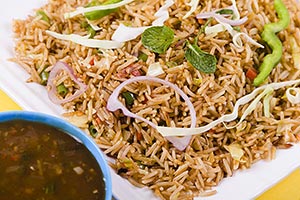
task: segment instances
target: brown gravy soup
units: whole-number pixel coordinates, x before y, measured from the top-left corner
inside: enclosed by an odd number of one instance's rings
[[[10,122],[0,123],[0,200],[52,200],[56,199],[67,200],[101,200],[105,198],[104,182],[102,172],[95,159],[84,145],[78,142],[70,136],[55,128],[43,124],[18,120]]]

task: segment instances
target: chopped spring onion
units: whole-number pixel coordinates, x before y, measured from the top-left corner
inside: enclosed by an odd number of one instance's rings
[[[149,65],[147,73],[147,76],[158,76],[165,73],[163,69],[162,68],[161,64],[158,62],[154,63],[153,63]]]
[[[60,96],[65,97],[67,95],[68,91],[68,90],[62,82],[61,84],[57,86],[57,92]]]
[[[95,6],[91,7],[85,7],[87,8],[82,7],[78,7],[75,11],[63,14],[65,19],[71,18],[78,15],[87,13],[93,11],[106,10],[111,9],[118,8],[122,6],[126,5],[134,1],[135,0],[123,0],[123,1],[116,3],[104,5]]]
[[[60,34],[52,31],[46,30],[46,33],[49,35],[58,39],[64,40],[71,41],[78,44],[88,47],[95,48],[108,49],[112,49],[121,48],[123,45],[123,43],[115,41],[107,40],[103,40],[91,39],[87,38],[90,36],[82,36],[74,34],[67,34],[69,35],[64,34]]]
[[[120,24],[112,36],[112,40],[120,42],[124,42],[129,41],[134,39],[143,33],[146,29],[151,27],[154,26],[163,26],[165,21],[169,18],[168,8],[174,4],[174,1],[172,0],[166,0],[165,4],[153,15],[158,18],[157,19],[153,21],[151,26],[135,27],[130,27],[123,25],[125,24]]]
[[[231,144],[227,146],[225,145],[224,147],[231,155],[234,160],[240,161],[242,157],[244,154],[244,152],[242,148],[239,144]]]
[[[41,16],[41,20],[42,20],[48,23],[49,25],[50,23],[50,19],[47,15],[43,10],[39,10],[36,12],[37,16]]]
[[[107,108],[108,110],[113,112],[119,109],[122,110],[123,114],[129,117],[131,117],[144,122],[154,128],[157,128],[157,125],[147,119],[144,118],[138,115],[133,113],[126,108],[119,100],[118,97],[121,91],[125,86],[134,82],[145,81],[153,82],[157,82],[168,86],[175,90],[184,100],[186,103],[190,111],[191,119],[191,128],[194,128],[196,124],[196,113],[193,105],[187,95],[177,86],[170,82],[165,80],[154,77],[148,76],[138,76],[127,80],[121,83],[113,92],[110,96],[107,102]],[[187,136],[182,138],[174,137],[166,137],[166,139],[170,141],[177,149],[182,151],[186,148],[189,143],[191,139],[191,136]]]
[[[102,29],[102,28],[94,24],[89,20],[87,20],[87,22],[94,31],[98,31]]]
[[[70,66],[63,62],[60,61],[55,64],[50,73],[49,76],[48,80],[47,85],[49,88],[48,96],[51,101],[56,104],[61,104],[69,102],[83,94],[86,91],[87,87],[85,84],[78,80],[74,73],[73,69]],[[63,99],[58,97],[60,96],[56,94],[58,92],[56,87],[55,82],[56,75],[62,71],[62,70],[67,72],[70,77],[79,87],[79,88],[74,94]]]
[[[275,90],[285,87],[294,85],[300,83],[300,79],[295,80],[276,83],[273,83],[261,86],[252,91],[251,93],[246,95],[238,100],[235,105],[232,113],[224,115],[218,119],[213,121],[208,124],[207,125],[195,128],[181,128],[167,127],[157,126],[156,128],[162,135],[166,137],[169,136],[182,136],[195,135],[203,133],[223,122],[230,122],[234,120],[238,117],[238,110],[241,105],[245,105],[258,95],[261,91],[266,89],[267,88],[271,88]],[[295,101],[293,102],[300,102],[300,96],[298,100],[293,98],[288,98],[292,96],[288,91],[287,96],[289,101],[292,99],[291,104],[294,99]]]
[[[41,80],[40,84],[42,85],[46,85],[48,80],[49,74],[49,72],[48,72],[44,70],[43,70],[40,75]]]
[[[183,16],[183,19],[186,19],[187,18],[196,10],[199,3],[199,0],[190,0],[190,1],[187,5],[191,7],[189,11]]]
[[[93,138],[96,138],[98,134],[98,132],[95,126],[91,124],[88,129],[90,134]]]
[[[124,92],[121,94],[125,100],[126,106],[132,106],[134,103],[134,95],[130,92]]]
[[[286,96],[289,101],[293,104],[297,104],[300,103],[300,88],[299,88],[291,87],[293,88],[288,88],[286,92]]]
[[[142,52],[139,52],[138,59],[144,61],[142,62],[146,62],[148,58],[148,55]]]

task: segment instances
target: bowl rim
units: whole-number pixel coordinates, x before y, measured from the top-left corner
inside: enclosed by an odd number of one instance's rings
[[[32,122],[36,122],[51,126],[63,131],[67,134],[74,137],[82,143],[90,152],[96,160],[103,174],[105,185],[105,200],[112,200],[112,183],[110,171],[108,164],[104,157],[103,153],[98,146],[94,140],[83,131],[79,128],[72,124],[62,118],[57,117],[49,114],[32,111],[4,111],[0,113],[0,123],[15,120],[22,120]]]

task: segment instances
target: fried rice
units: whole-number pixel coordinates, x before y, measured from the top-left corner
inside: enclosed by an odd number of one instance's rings
[[[89,130],[93,127],[93,136],[99,147],[109,156],[115,159],[115,163],[111,163],[112,168],[120,175],[138,187],[149,187],[160,199],[191,199],[198,196],[214,195],[216,192],[213,188],[219,184],[222,179],[232,176],[236,170],[250,168],[257,160],[274,160],[277,149],[287,149],[299,141],[300,105],[288,102],[284,94],[284,89],[275,90],[270,102],[270,117],[264,116],[262,102],[258,103],[255,109],[237,128],[227,129],[222,123],[202,134],[193,136],[185,151],[180,151],[158,132],[145,123],[126,116],[120,111],[110,112],[106,107],[109,96],[119,84],[132,77],[147,74],[149,65],[159,62],[164,72],[157,77],[175,84],[188,95],[195,109],[197,118],[197,126],[202,126],[209,123],[227,113],[231,113],[237,100],[255,89],[252,82],[246,75],[248,69],[258,67],[270,49],[266,48],[262,49],[244,40],[242,49],[234,46],[230,34],[225,31],[214,35],[198,34],[206,20],[197,19],[195,14],[232,6],[230,0],[205,0],[200,2],[196,10],[190,17],[182,19],[189,9],[189,0],[177,0],[169,9],[169,17],[164,24],[175,32],[175,42],[162,54],[155,53],[144,47],[140,37],[125,43],[122,48],[104,51],[94,48],[90,48],[68,41],[57,39],[46,34],[46,30],[67,34],[87,35],[88,31],[82,26],[87,21],[82,14],[69,19],[64,19],[64,13],[72,11],[78,7],[87,5],[88,0],[49,0],[48,4],[36,10],[42,10],[49,17],[50,22],[43,20],[40,15],[31,14],[24,20],[14,20],[15,46],[15,56],[12,60],[24,68],[30,75],[28,82],[42,83],[41,72],[50,72],[57,61],[63,61],[72,67],[77,77],[88,86],[83,95],[62,105],[66,112],[65,117],[84,129]],[[191,119],[187,105],[173,89],[157,83],[139,82],[126,86],[123,90],[131,93],[135,100],[129,107],[130,111],[146,118],[156,124],[172,127],[190,127]],[[95,34],[94,39],[110,39],[120,23],[136,27],[149,26],[155,18],[154,13],[166,2],[161,0],[147,1],[137,0],[98,20],[92,22],[102,28]],[[300,47],[300,6],[292,0],[283,0],[289,11],[291,22],[286,29],[277,34],[283,45],[283,54],[280,63],[274,68],[267,81],[271,83],[300,79],[300,70],[294,66],[290,36],[294,37]],[[262,42],[260,34],[265,24],[278,20],[272,0],[237,0],[236,4],[242,17],[247,16],[248,20],[238,28],[256,41]],[[185,58],[185,40],[194,41],[197,36],[200,49],[217,57],[217,71],[212,74],[206,74],[194,68]],[[56,84],[64,84],[68,92],[67,96],[73,94],[78,88],[65,72],[57,76]],[[227,147],[232,144],[238,144],[243,153],[241,159],[234,159]],[[239,110],[239,118],[249,105],[245,104]],[[138,59],[140,54],[147,55],[147,60]],[[120,95],[119,100],[126,105],[126,98]],[[235,120],[227,125],[235,125]],[[211,24],[217,24],[212,19]]]

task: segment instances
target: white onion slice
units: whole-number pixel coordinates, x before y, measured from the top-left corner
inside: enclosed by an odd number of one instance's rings
[[[87,85],[86,85],[77,79],[72,68],[64,62],[58,61],[54,66],[51,71],[48,78],[47,85],[49,88],[48,96],[51,101],[56,104],[63,104],[71,101],[80,96],[86,91],[87,87]],[[57,88],[55,84],[55,79],[57,74],[62,71],[66,71],[71,79],[79,86],[79,88],[74,94],[63,99],[60,99],[57,94]]]
[[[71,41],[78,44],[88,47],[92,48],[111,49],[121,48],[123,45],[123,43],[115,41],[108,40],[104,40],[90,39],[86,36],[82,36],[74,34],[70,34],[66,35],[67,34],[62,34],[55,32],[47,30],[46,29],[46,33],[51,36],[58,39],[64,40]]]
[[[125,86],[134,82],[145,81],[153,82],[157,82],[168,86],[173,89],[183,98],[187,105],[190,111],[191,119],[191,128],[194,128],[196,125],[196,113],[193,105],[188,97],[179,87],[172,83],[168,81],[154,77],[148,76],[138,76],[127,80],[121,83],[113,92],[110,96],[107,102],[107,108],[108,110],[113,112],[119,109],[122,110],[123,114],[129,117],[131,117],[142,121],[146,123],[152,127],[156,129],[158,126],[152,122],[142,117],[135,114],[130,111],[119,101],[118,97],[121,91]],[[185,149],[189,143],[191,138],[191,136],[186,136],[188,137],[177,138],[179,137],[166,137],[177,149],[181,151]]]

